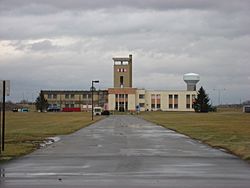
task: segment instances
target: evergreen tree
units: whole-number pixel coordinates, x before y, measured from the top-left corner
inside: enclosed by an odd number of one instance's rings
[[[195,111],[198,112],[206,112],[210,111],[211,107],[211,105],[209,103],[210,100],[208,96],[203,88],[204,87],[201,87],[198,92],[197,98],[195,98],[194,107]]]
[[[43,93],[41,92],[37,98],[35,103],[36,107],[36,109],[41,111],[42,112],[47,110],[45,109],[47,109],[49,105],[48,106],[48,102],[44,97]]]

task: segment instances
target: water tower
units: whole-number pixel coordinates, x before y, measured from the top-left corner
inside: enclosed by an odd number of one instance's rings
[[[200,81],[200,77],[199,74],[193,73],[186,73],[188,74],[184,74],[183,78],[184,80],[187,84],[187,91],[196,91],[196,84]]]

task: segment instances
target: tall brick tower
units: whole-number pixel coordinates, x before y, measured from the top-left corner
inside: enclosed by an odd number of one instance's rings
[[[113,58],[114,64],[114,74],[114,88],[132,88],[132,55],[129,55],[129,57],[119,57]]]
[[[129,57],[115,57],[113,58],[114,64],[113,68],[114,80],[114,84],[113,88],[109,88],[108,91],[108,100],[109,110],[122,111],[135,111],[136,88],[132,88],[132,55],[129,55]]]

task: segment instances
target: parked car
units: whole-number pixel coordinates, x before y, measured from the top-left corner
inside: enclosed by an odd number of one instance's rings
[[[46,110],[49,112],[60,112],[62,110],[58,107],[50,107]]]
[[[101,115],[110,115],[110,112],[107,110],[106,110],[102,112]]]
[[[28,112],[30,110],[27,108],[23,108],[22,107],[21,112]]]
[[[18,112],[18,108],[13,108],[12,111],[14,112]]]
[[[102,111],[102,107],[94,107],[93,111],[94,115],[101,115]]]

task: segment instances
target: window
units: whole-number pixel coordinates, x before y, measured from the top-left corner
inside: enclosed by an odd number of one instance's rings
[[[70,107],[73,108],[74,108],[74,104],[70,104]]]
[[[124,81],[123,76],[120,76],[120,85],[123,86],[124,82],[123,84]]]
[[[69,99],[69,94],[65,94],[65,98],[68,99]]]
[[[123,102],[119,102],[119,111],[120,111],[124,112],[125,110],[125,103]]]
[[[127,72],[127,69],[123,68],[119,68],[118,67],[117,72]]]
[[[124,94],[119,94],[119,98],[124,98]]]
[[[157,104],[157,109],[160,109],[161,107],[161,105],[159,104]]]
[[[83,94],[83,98],[86,99],[88,99],[88,94]]]
[[[151,94],[151,99],[155,99],[155,94]]]
[[[174,95],[174,109],[178,109],[178,95]]]
[[[119,106],[122,107],[124,107],[124,102],[119,102]]]
[[[144,108],[145,104],[143,103],[139,103],[139,106],[143,108]]]
[[[65,104],[65,107],[68,108],[71,106],[69,104]]]
[[[53,99],[56,99],[57,98],[57,94],[53,94]]]
[[[124,98],[128,98],[128,94],[116,94],[115,97],[118,98],[118,97],[122,99]]]
[[[155,108],[155,104],[151,104],[151,108],[154,109]]]
[[[48,99],[51,99],[52,98],[52,94],[48,94]]]
[[[118,102],[116,102],[115,107],[116,110],[118,110]]]
[[[169,95],[169,109],[173,109],[173,95]]]
[[[139,94],[139,99],[144,99],[145,97],[145,95],[143,94]]]
[[[156,99],[160,99],[160,94],[157,94],[156,97]]]
[[[75,97],[74,93],[73,95],[72,93],[70,96],[71,99],[74,99]]]
[[[190,109],[190,95],[186,95],[186,108],[189,109]]]

